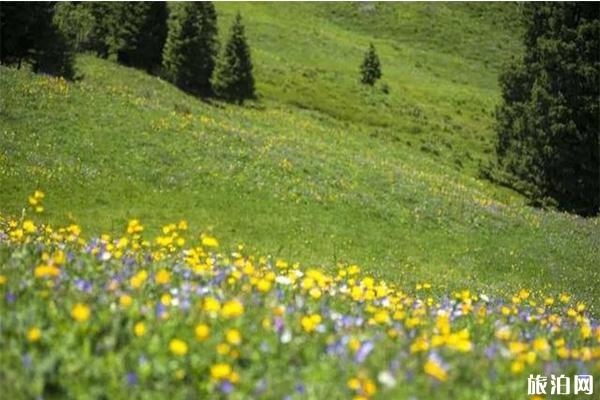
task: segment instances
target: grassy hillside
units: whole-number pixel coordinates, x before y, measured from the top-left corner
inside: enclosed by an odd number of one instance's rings
[[[2,67],[0,75],[0,212],[18,216],[30,192],[40,188],[47,193],[45,218],[60,224],[66,220],[81,224],[87,233],[122,232],[129,218],[138,217],[150,231],[185,217],[196,231],[211,232],[229,245],[244,243],[258,252],[312,264],[332,266],[339,261],[358,263],[370,272],[406,286],[427,280],[439,291],[468,287],[511,292],[522,286],[553,292],[571,291],[598,308],[593,282],[600,283],[600,221],[530,209],[518,195],[476,178],[478,165],[488,159],[492,146],[493,109],[498,100],[497,74],[502,63],[520,50],[516,5],[440,4],[291,4],[217,3],[221,32],[224,36],[236,10],[243,14],[254,59],[259,100],[244,107],[204,102],[187,95],[155,77],[89,56],[79,56],[77,67],[82,79],[72,83]],[[362,87],[358,82],[358,66],[369,41],[377,46],[389,92]]]

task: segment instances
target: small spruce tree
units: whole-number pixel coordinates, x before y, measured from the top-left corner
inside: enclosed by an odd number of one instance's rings
[[[364,59],[362,63],[360,68],[361,78],[361,83],[373,86],[377,80],[382,77],[380,61],[375,49],[374,45],[371,43],[368,50],[365,54]]]
[[[230,101],[234,101],[242,104],[245,99],[253,98],[255,94],[254,79],[252,71],[253,67],[251,61],[250,50],[245,37],[244,28],[240,14],[238,13],[231,28],[230,36],[224,49],[217,63],[216,72],[213,82],[213,87],[216,94],[223,99]]]
[[[210,80],[214,69],[218,43],[217,38],[217,18],[213,3],[207,2],[185,2],[183,3],[175,3],[170,9],[167,39],[164,47],[162,64],[165,77],[181,89],[203,95],[212,95]]]

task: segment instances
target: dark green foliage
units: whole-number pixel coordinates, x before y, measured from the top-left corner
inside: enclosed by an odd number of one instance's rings
[[[238,13],[232,26],[229,38],[223,52],[218,61],[215,76],[213,80],[213,86],[216,94],[220,97],[229,101],[234,101],[241,104],[246,99],[253,98],[255,95],[254,80],[252,70],[253,68],[251,60],[250,50],[245,37],[244,28],[240,14]]]
[[[360,68],[361,78],[361,83],[373,86],[377,80],[382,77],[380,61],[375,49],[374,45],[371,43],[368,50],[365,54],[364,59],[362,63]]]
[[[53,21],[55,4],[51,2],[32,2],[10,3],[3,2],[0,6],[0,62],[4,64],[16,64],[20,66],[24,61],[32,64],[34,72],[41,72],[68,78],[72,78],[74,74],[72,53],[69,42]]]
[[[497,169],[494,174],[506,183],[528,194],[535,204],[553,204],[562,209],[585,215],[597,214],[600,206],[600,161],[599,157],[600,101],[600,9],[597,5],[580,3],[533,3],[525,5],[524,12],[527,29],[524,40],[526,48],[523,60],[512,64],[500,78],[503,101],[497,111]]]
[[[215,58],[217,50],[217,18],[213,3],[207,2],[185,2],[172,4],[168,21],[168,33],[163,52],[163,59],[162,63],[165,77],[177,86],[185,90],[203,95],[212,94],[210,80],[215,64]]]
[[[107,42],[109,53],[115,56],[118,62],[126,65],[144,69],[151,72],[156,70],[161,64],[162,52],[167,32],[167,10],[165,2],[116,2],[110,4],[105,22],[107,29],[108,37]]]
[[[56,5],[55,22],[71,43],[75,51],[82,52],[90,51],[105,59],[108,55],[108,42],[109,23],[113,18],[113,8],[116,4],[105,2],[61,2]]]

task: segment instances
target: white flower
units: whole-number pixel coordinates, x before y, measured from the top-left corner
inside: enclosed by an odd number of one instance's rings
[[[397,382],[393,375],[388,370],[384,370],[378,373],[378,381],[383,385],[388,388],[391,388],[395,386]]]

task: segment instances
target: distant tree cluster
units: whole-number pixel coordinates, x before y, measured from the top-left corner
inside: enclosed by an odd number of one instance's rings
[[[33,2],[11,3],[2,2],[0,6],[0,20],[1,36],[0,63],[5,64],[15,64],[30,63],[35,71],[73,78],[73,52],[94,52],[100,57],[113,59],[122,64],[164,76],[168,80],[184,90],[204,96],[215,95],[227,100],[241,103],[244,99],[253,98],[255,94],[252,62],[240,15],[236,16],[230,36],[222,54],[218,57],[217,16],[213,4],[209,2],[187,2],[167,4],[163,2]]]
[[[533,203],[539,205],[554,205],[561,209],[585,215],[598,214],[600,206],[600,94],[600,7],[594,3],[557,2],[549,3],[524,3],[524,15],[526,22],[526,32],[524,37],[525,53],[522,59],[514,63],[501,75],[502,103],[497,110],[497,163],[489,171],[491,176],[529,195]]]

